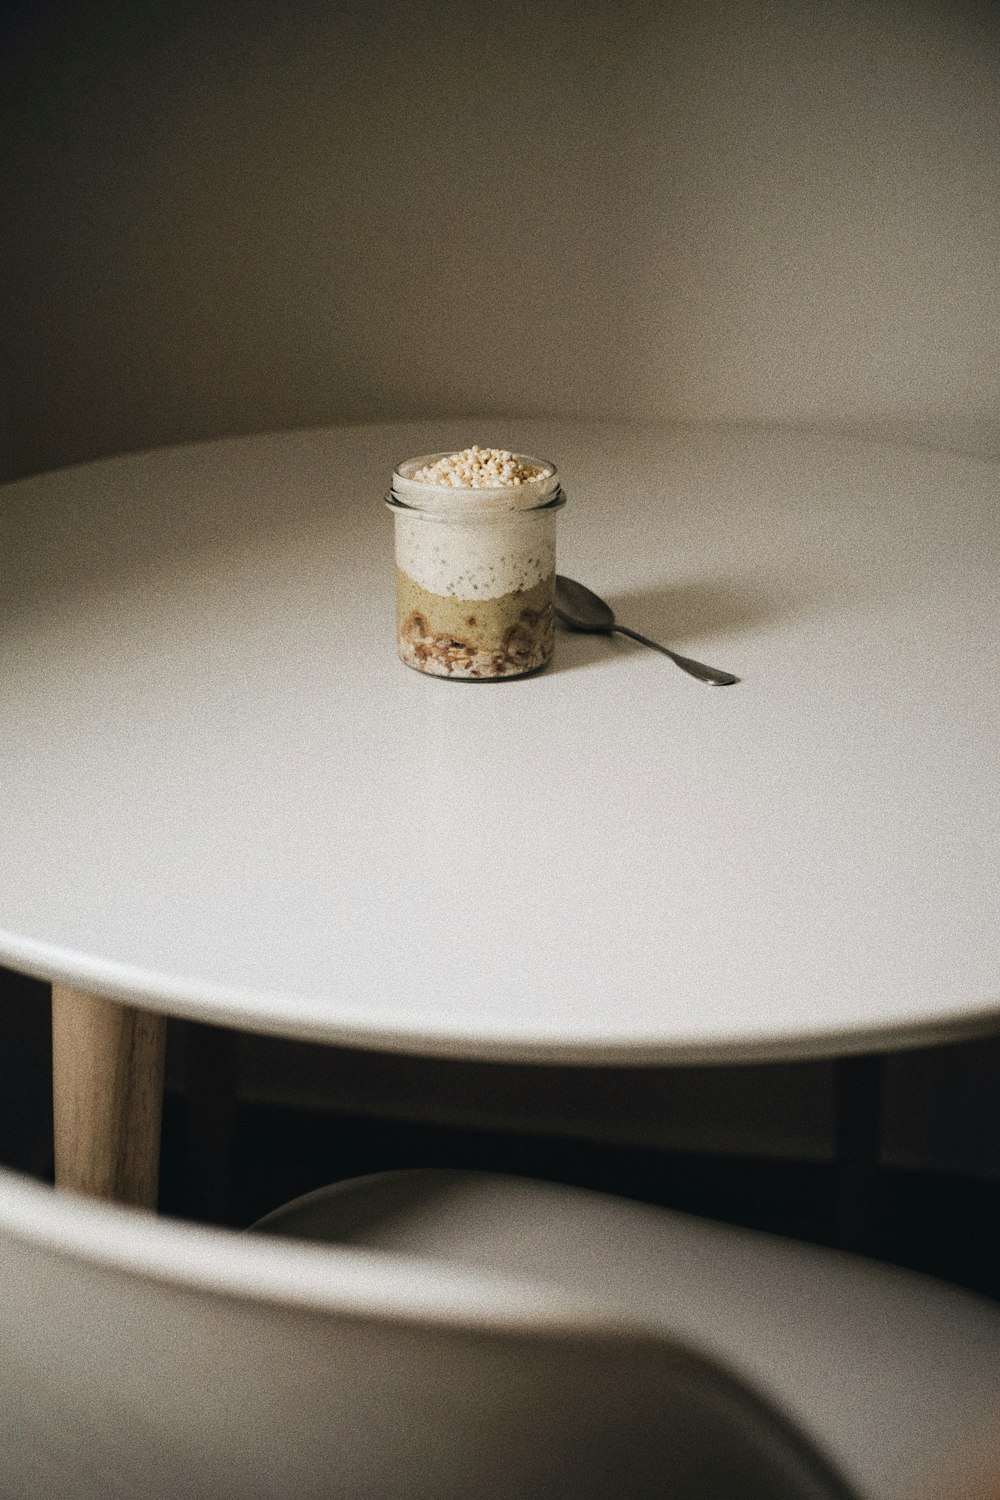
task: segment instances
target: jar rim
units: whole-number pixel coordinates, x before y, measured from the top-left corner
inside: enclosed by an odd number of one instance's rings
[[[530,506],[504,507],[494,506],[476,510],[471,507],[433,510],[409,504],[399,498],[393,489],[384,495],[384,503],[391,511],[430,522],[447,522],[474,525],[478,523],[495,523],[512,520],[520,514],[526,517],[555,511],[564,507],[568,500],[565,493],[558,484],[555,493],[550,497]]]

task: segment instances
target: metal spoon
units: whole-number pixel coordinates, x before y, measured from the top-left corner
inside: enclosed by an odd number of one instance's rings
[[[709,685],[732,685],[740,680],[732,674],[717,670],[681,655],[627,627],[617,624],[613,611],[604,601],[580,583],[561,575],[556,575],[555,613],[570,628],[579,632],[611,634],[616,631],[663,653],[684,671]]]

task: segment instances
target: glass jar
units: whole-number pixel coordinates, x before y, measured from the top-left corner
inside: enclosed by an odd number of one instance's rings
[[[554,465],[518,455],[522,463],[541,470],[537,477],[494,488],[453,487],[412,478],[415,473],[449,455],[433,454],[407,460],[396,467],[387,503],[395,518],[398,653],[405,663],[419,671],[445,677],[487,680],[521,677],[541,669],[553,653],[556,519],[565,500]]]

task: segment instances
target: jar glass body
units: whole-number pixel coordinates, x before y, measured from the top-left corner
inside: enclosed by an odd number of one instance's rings
[[[395,516],[398,652],[405,664],[436,676],[485,680],[519,677],[541,669],[551,658],[554,644],[554,597],[557,513],[565,502],[554,466],[547,464],[538,480],[494,490],[451,488],[411,481],[407,473],[433,462],[439,455],[427,455],[400,465],[393,475],[393,489],[387,501]]]

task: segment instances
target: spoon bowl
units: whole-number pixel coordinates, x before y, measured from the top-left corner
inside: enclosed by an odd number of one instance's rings
[[[704,683],[717,686],[732,685],[739,681],[738,677],[703,664],[681,655],[627,627],[618,624],[613,611],[606,602],[582,584],[563,575],[557,575],[555,583],[555,613],[570,629],[583,633],[609,634],[616,632],[623,634],[666,655],[683,670]]]

